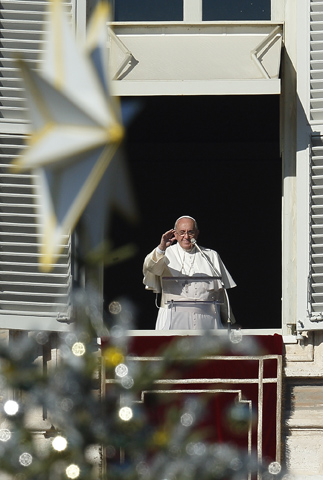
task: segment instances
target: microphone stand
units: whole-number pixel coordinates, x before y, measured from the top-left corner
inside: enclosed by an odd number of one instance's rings
[[[220,277],[221,284],[224,290],[225,297],[227,304],[228,311],[227,312],[227,321],[228,331],[230,334],[231,328],[231,324],[232,326],[230,315],[230,306],[228,294],[225,288],[224,287],[224,283],[222,282],[222,278],[221,274],[217,270],[206,255],[201,249],[197,243],[196,239],[195,238],[191,238],[191,242],[199,251],[208,264],[215,275]]]

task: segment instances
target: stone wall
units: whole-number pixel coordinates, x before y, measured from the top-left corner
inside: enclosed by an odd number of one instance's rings
[[[297,343],[285,344],[284,397],[283,440],[286,462],[290,472],[295,480],[323,480],[323,332],[304,334],[304,339]]]

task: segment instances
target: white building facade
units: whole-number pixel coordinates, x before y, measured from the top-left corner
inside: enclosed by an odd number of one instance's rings
[[[285,345],[284,393],[292,402],[285,402],[283,432],[284,457],[290,470],[298,480],[323,480],[323,414],[322,410],[323,340],[323,2],[312,0],[276,0],[256,2],[255,13],[246,2],[228,12],[222,13],[226,20],[214,18],[218,14],[207,0],[182,0],[175,2],[165,2],[164,11],[138,7],[131,10],[115,0],[114,4],[116,19],[110,26],[110,56],[114,90],[120,96],[276,95],[280,97],[280,144],[282,159],[282,318],[281,331]],[[17,175],[10,171],[10,161],[15,156],[28,132],[28,124],[24,114],[23,85],[19,82],[13,56],[21,54],[37,67],[44,10],[44,1],[1,0],[0,116],[1,160],[0,219],[0,328],[7,330],[31,330],[66,331],[69,327],[69,297],[73,283],[72,261],[72,241],[67,238],[63,254],[50,274],[38,272],[37,222],[31,206],[34,201],[29,174]],[[94,5],[84,0],[69,0],[66,4],[76,35],[81,38],[85,37],[87,19]]]

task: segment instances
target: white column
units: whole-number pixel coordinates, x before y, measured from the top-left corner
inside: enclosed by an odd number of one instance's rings
[[[77,40],[81,42],[85,42],[86,36],[86,24],[87,26],[86,17],[86,0],[74,0],[75,18],[75,27]]]
[[[183,4],[184,22],[189,23],[194,23],[201,22],[202,20],[202,0],[183,0]]]
[[[297,310],[296,305],[297,297],[297,202],[296,170],[297,114],[296,77],[297,63],[297,6],[294,0],[286,0],[286,13],[284,26],[285,48],[285,55],[283,56],[282,73],[281,118],[281,137],[280,141],[283,165],[283,187],[282,210],[282,310],[283,334],[290,334],[297,320]]]
[[[276,22],[280,22],[284,21],[285,17],[285,0],[271,0],[271,21]]]

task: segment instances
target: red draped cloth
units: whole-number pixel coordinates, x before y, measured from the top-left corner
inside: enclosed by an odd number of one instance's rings
[[[185,359],[185,355],[180,359],[169,362],[169,367],[157,378],[155,384],[143,394],[142,398],[147,407],[151,424],[162,426],[165,421],[168,409],[172,406],[182,407],[188,398],[197,398],[203,402],[203,413],[196,427],[203,433],[203,440],[220,443],[229,443],[256,454],[259,460],[268,462],[280,460],[281,424],[281,390],[283,342],[281,335],[243,336],[239,344],[227,342],[224,347],[218,348],[219,337],[214,336],[214,353],[208,349],[207,355],[202,354],[193,360]],[[133,336],[130,341],[128,347],[132,360],[141,364],[147,362],[151,365],[163,356],[165,351],[172,352],[172,347],[184,338],[189,342],[188,352],[195,350],[196,337],[192,336],[183,337],[175,336]],[[106,344],[103,340],[103,349]]]

